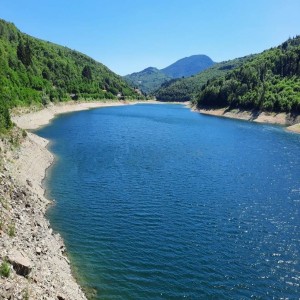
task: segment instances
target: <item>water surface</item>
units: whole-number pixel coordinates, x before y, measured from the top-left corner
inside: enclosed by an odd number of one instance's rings
[[[39,130],[38,134],[52,141],[50,149],[57,157],[57,161],[49,170],[46,184],[49,197],[56,199],[57,204],[48,211],[51,224],[64,238],[73,263],[78,272],[82,285],[97,289],[97,299],[236,299],[299,298],[300,288],[300,221],[299,217],[300,197],[300,135],[285,132],[281,127],[265,125],[201,115],[192,112],[180,105],[152,105],[148,104],[97,109],[62,115],[54,120],[50,125]]]

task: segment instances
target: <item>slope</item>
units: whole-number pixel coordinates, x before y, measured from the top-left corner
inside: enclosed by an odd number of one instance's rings
[[[165,68],[160,70],[156,68],[150,67],[142,71],[133,73],[123,77],[132,87],[137,87],[147,94],[152,94],[164,84],[168,81],[175,78],[179,78],[193,75],[198,73],[208,68],[214,64],[214,63],[208,56],[204,55],[195,55],[178,60],[169,66]]]
[[[137,98],[138,94],[119,76],[115,74],[102,64],[85,55],[71,49],[48,42],[37,39],[20,32],[13,24],[0,19],[0,128],[6,128],[10,126],[9,115],[7,110],[12,107],[35,104],[46,104],[51,101],[59,101],[83,99],[87,100],[92,99],[102,99]]]
[[[161,70],[163,73],[170,77],[175,78],[188,77],[198,73],[212,66],[214,63],[211,58],[205,55],[194,55],[192,56],[183,58],[179,60],[167,67]]]
[[[251,55],[248,56],[215,64],[211,67],[203,71],[198,74],[191,77],[180,79],[175,79],[168,82],[162,85],[154,94],[158,100],[163,101],[188,101],[192,100],[195,95],[200,92],[203,85],[209,80],[215,77],[221,76],[236,68],[246,61],[251,59],[255,56]]]
[[[264,111],[285,112],[300,113],[300,36],[296,37],[288,40],[278,47],[267,50],[255,56],[252,60],[244,62],[240,67],[223,76],[207,82],[203,87],[201,92],[195,97],[195,104],[199,107],[225,107]]]
[[[150,67],[138,72],[136,72],[129,75],[124,76],[124,78],[130,85],[139,89],[145,93],[147,94],[151,94],[152,93],[160,86],[171,79],[172,78],[166,75],[158,69],[156,68]]]

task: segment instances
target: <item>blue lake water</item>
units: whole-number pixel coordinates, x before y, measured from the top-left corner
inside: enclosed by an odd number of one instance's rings
[[[48,126],[36,131],[39,135],[51,140],[50,150],[56,155],[57,161],[49,170],[45,184],[49,198],[56,198],[56,205],[49,209],[48,216],[54,229],[62,234],[73,264],[83,286],[95,289],[97,293],[96,299],[213,299],[277,299],[281,298],[298,299],[300,294],[300,154],[300,135],[286,132],[280,127],[200,115],[180,105],[157,105],[145,104],[141,105],[103,108],[61,115]]]

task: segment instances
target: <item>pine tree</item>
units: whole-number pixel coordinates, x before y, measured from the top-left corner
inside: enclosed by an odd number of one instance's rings
[[[29,42],[28,39],[25,46],[22,40],[23,39],[21,39],[18,45],[17,50],[17,55],[18,57],[25,66],[28,67],[32,62],[32,55]]]
[[[82,71],[82,76],[85,78],[89,80],[92,80],[92,75],[91,68],[89,66],[85,66]]]

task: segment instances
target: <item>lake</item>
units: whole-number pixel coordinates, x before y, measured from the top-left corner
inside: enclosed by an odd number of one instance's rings
[[[300,135],[286,132],[281,127],[202,115],[193,112],[181,105],[170,105],[139,104],[126,106],[102,108],[60,115],[49,125],[38,130],[36,134],[51,140],[50,149],[56,157],[56,161],[48,171],[45,183],[48,197],[57,201],[47,212],[53,228],[61,234],[65,241],[70,258],[82,286],[97,291],[96,299],[195,299],[300,298],[300,282]]]

